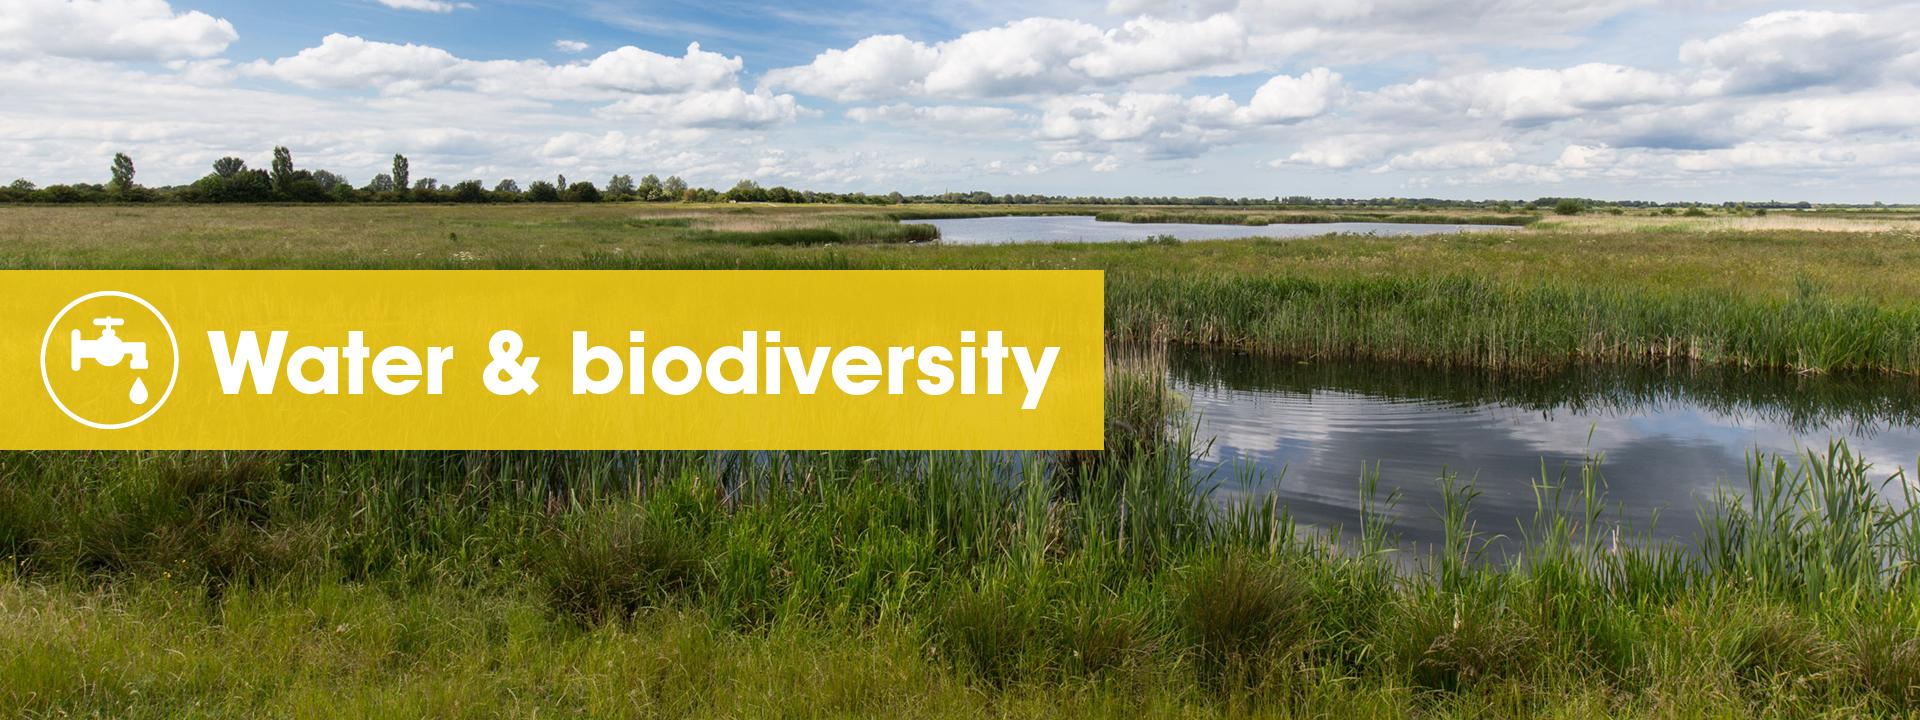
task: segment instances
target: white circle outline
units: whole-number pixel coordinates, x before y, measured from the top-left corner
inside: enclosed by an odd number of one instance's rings
[[[140,424],[151,417],[167,402],[176,386],[180,362],[178,341],[170,324],[162,313],[149,302],[135,295],[120,291],[97,291],[83,296],[69,303],[60,311],[49,325],[40,347],[40,368],[44,387],[56,406],[71,419],[85,426],[102,430],[120,430]],[[118,424],[108,424],[96,423],[81,417],[66,406],[52,387],[47,367],[47,350],[55,330],[67,313],[84,302],[101,297],[116,297],[130,300],[142,306],[161,322],[169,337],[173,358],[173,365],[168,385],[158,401],[146,413],[131,421]]]

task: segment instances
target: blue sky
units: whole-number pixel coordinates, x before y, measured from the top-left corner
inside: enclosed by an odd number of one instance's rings
[[[0,175],[49,182],[102,181],[112,152],[134,155],[143,184],[189,182],[229,153],[263,165],[273,144],[290,145],[300,166],[329,169],[363,185],[398,151],[411,156],[415,178],[500,180],[658,173],[721,188],[739,180],[827,190],[1087,194],[1517,198],[1558,195],[1657,200],[1920,201],[1920,4],[1871,0],[1785,3],[1753,0],[1382,0],[1360,3],[1271,0],[758,3],[740,0],[694,3],[545,0],[337,0],[276,4],[224,0],[0,0]]]

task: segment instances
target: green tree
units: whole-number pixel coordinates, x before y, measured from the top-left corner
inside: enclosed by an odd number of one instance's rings
[[[613,176],[606,187],[606,193],[612,200],[626,200],[635,195],[636,191],[633,178],[629,175],[622,174]]]
[[[9,185],[9,188],[17,192],[31,192],[38,188],[34,183],[24,178],[18,178]]]
[[[597,202],[601,200],[601,193],[591,182],[579,182],[569,187],[566,192],[566,199],[575,202]]]
[[[502,179],[495,187],[493,191],[497,194],[514,195],[519,195],[521,190],[516,181],[512,179]]]
[[[273,199],[271,180],[267,172],[260,170],[240,170],[229,176],[224,176],[217,173],[211,174],[194,183],[188,199],[193,201],[221,203],[240,202],[261,202]]]
[[[660,179],[655,174],[649,174],[641,179],[637,190],[641,199],[650,202],[666,199],[666,194]]]
[[[526,193],[526,198],[533,202],[556,202],[560,200],[559,192],[554,185],[546,181],[534,181],[529,186]]]
[[[687,193],[688,189],[686,184],[679,176],[670,176],[663,184],[662,188],[663,194],[663,199],[673,201],[683,201],[687,199]]]
[[[273,151],[272,169],[270,178],[274,192],[278,194],[290,194],[293,180],[294,167],[292,158],[289,148],[282,146],[276,146]]]
[[[734,202],[764,202],[767,198],[767,192],[759,186],[757,182],[749,179],[745,179],[740,181],[731,189],[725,193],[725,199]]]
[[[232,178],[247,169],[245,161],[239,158],[227,156],[213,162],[213,168],[216,175],[223,178]]]
[[[315,170],[311,176],[313,181],[324,191],[331,192],[337,187],[344,185],[350,185],[346,179],[339,175],[325,170]]]
[[[1580,201],[1573,199],[1564,199],[1554,205],[1554,213],[1561,215],[1577,215],[1582,213],[1586,210],[1586,206]]]
[[[461,182],[455,185],[453,191],[453,201],[461,203],[482,203],[488,201],[488,197],[481,180],[470,180]]]
[[[391,180],[395,189],[403,190],[410,187],[410,165],[408,160],[404,155],[396,154],[393,159],[392,165]]]
[[[134,186],[135,167],[131,158],[123,153],[116,153],[113,158],[111,170],[112,178],[108,187],[116,193],[124,193],[131,190]]]
[[[375,176],[365,189],[369,192],[378,193],[385,193],[392,192],[395,188],[395,183],[393,177],[387,174],[383,173]]]

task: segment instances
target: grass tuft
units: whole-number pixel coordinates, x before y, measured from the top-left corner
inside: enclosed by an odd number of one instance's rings
[[[1837,648],[1821,635],[1817,627],[1798,615],[1776,608],[1767,608],[1743,618],[1731,618],[1724,651],[1726,659],[1736,676],[1750,687],[1760,691],[1768,691],[1781,688],[1803,688],[1834,673],[1838,657]]]
[[[1852,680],[1859,687],[1875,694],[1893,711],[1910,713],[1920,711],[1920,633],[1889,618],[1877,621],[1856,622],[1844,642],[1843,651],[1848,662],[1847,668]]]
[[[700,583],[706,555],[693,538],[635,512],[631,507],[595,508],[570,517],[534,550],[528,570],[538,580],[552,609],[585,624],[627,620],[642,611],[673,604]]]
[[[1311,590],[1294,575],[1271,563],[1254,560],[1240,552],[1204,563],[1193,571],[1180,588],[1181,616],[1204,673],[1217,677],[1244,669],[1257,672],[1274,662],[1287,658],[1309,642],[1315,608]]]
[[[1401,659],[1414,686],[1430,690],[1457,692],[1524,675],[1538,661],[1535,629],[1504,606],[1461,595],[1441,594],[1428,599],[1406,613]]]

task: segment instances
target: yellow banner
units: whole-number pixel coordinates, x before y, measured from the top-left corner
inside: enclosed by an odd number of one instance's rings
[[[0,449],[1098,449],[1103,437],[1103,277],[1084,271],[647,271],[7,271],[0,281]]]

